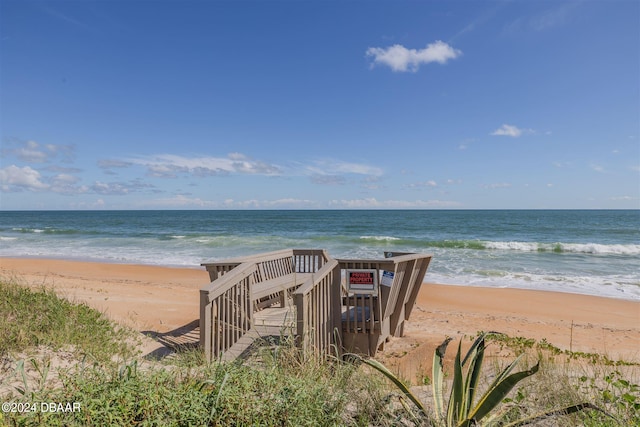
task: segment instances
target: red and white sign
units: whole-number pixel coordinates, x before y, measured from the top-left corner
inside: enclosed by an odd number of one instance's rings
[[[347,290],[351,293],[364,294],[369,294],[378,295],[378,272],[374,269],[346,269]]]

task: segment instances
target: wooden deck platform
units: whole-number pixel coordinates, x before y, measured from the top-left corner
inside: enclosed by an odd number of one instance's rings
[[[283,339],[290,339],[296,336],[296,313],[295,306],[290,304],[285,307],[269,307],[255,313],[254,318],[254,326],[238,341],[220,357],[220,361],[226,362],[248,358],[259,346],[281,343]],[[199,319],[174,330],[164,333],[149,333],[147,334],[166,348],[160,353],[165,357],[182,348],[190,348],[199,346],[200,338]]]
[[[225,362],[233,361],[238,359],[243,360],[247,358],[262,345],[277,344],[286,339],[295,337],[296,327],[296,314],[294,306],[284,307],[270,307],[255,313],[254,320],[254,327],[241,338],[228,350],[221,356],[220,361]]]
[[[409,317],[432,256],[425,254],[391,253],[385,254],[385,258],[376,260],[350,259],[333,259],[326,251],[318,249],[288,249],[240,258],[203,264],[209,273],[211,282],[200,289],[199,343],[208,360],[230,361],[249,356],[254,348],[264,343],[276,343],[287,337],[295,337],[295,343],[305,356],[322,357],[345,351],[374,355],[391,336],[402,336],[405,322]]]

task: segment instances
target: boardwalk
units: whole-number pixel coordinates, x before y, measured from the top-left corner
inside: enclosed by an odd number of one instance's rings
[[[259,346],[282,342],[283,339],[290,339],[295,337],[295,306],[290,305],[286,307],[269,307],[255,313],[253,328],[248,332],[230,348],[220,356],[220,361],[224,362],[248,358]],[[181,348],[193,348],[200,345],[200,334],[199,321],[197,320],[186,325],[168,332],[162,333],[151,331],[144,331],[148,335],[164,346],[153,353],[151,357],[166,357]]]
[[[284,339],[290,339],[295,338],[296,325],[295,318],[295,306],[283,307],[269,307],[255,314],[253,328],[249,331],[230,348],[220,356],[220,361],[226,362],[238,359],[246,359],[253,353],[255,349],[264,344],[279,343]]]
[[[219,262],[203,264],[210,275],[211,283],[200,290],[199,341],[208,359],[232,360],[249,355],[253,344],[260,338],[293,337],[305,355],[321,356],[335,352],[348,351],[374,355],[391,336],[402,336],[405,323],[409,318],[432,255],[416,254],[388,254],[388,258],[379,260],[333,259],[323,250],[298,250],[290,249]]]

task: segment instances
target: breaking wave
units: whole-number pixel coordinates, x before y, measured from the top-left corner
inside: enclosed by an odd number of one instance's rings
[[[483,242],[485,249],[512,250],[518,251],[535,252],[573,253],[604,255],[640,255],[640,245],[628,244],[614,244],[576,243],[563,243],[559,242],[553,243],[527,242]]]

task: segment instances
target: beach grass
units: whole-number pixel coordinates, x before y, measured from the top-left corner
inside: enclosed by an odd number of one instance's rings
[[[132,331],[111,322],[100,313],[82,304],[75,304],[56,297],[52,290],[44,288],[31,289],[13,280],[0,281],[0,357],[13,360],[14,380],[28,368],[37,373],[21,380],[1,396],[4,402],[52,402],[78,404],[81,410],[65,412],[0,412],[0,425],[66,425],[70,426],[113,425],[276,425],[367,426],[420,425],[409,405],[390,383],[367,367],[336,359],[325,361],[303,360],[291,341],[276,347],[266,345],[251,363],[206,363],[199,349],[184,349],[173,357],[152,363],[136,357]],[[554,419],[554,426],[621,426],[640,425],[640,382],[638,366],[632,363],[613,363],[609,358],[559,351],[546,342],[539,346],[534,341],[521,337],[501,337],[499,342],[515,354],[523,354],[523,369],[541,360],[540,372],[519,384],[504,400],[502,406],[515,418],[585,401],[603,409],[612,416],[597,412],[587,412]],[[58,370],[54,379],[49,370],[51,359],[70,348],[76,357],[76,362]],[[488,364],[486,377],[480,384],[490,383],[492,375],[504,368],[504,361],[497,358]],[[48,347],[51,352],[45,356],[34,349]],[[417,389],[428,409],[428,398]],[[438,417],[429,416],[430,423]]]
[[[13,353],[18,353],[41,346],[56,350],[64,349],[73,353],[77,357],[100,363],[114,362],[119,363],[136,355],[136,332],[111,321],[102,313],[82,303],[76,304],[57,296],[54,290],[41,286],[33,289],[21,283],[17,278],[0,279],[0,357],[8,357]]]

